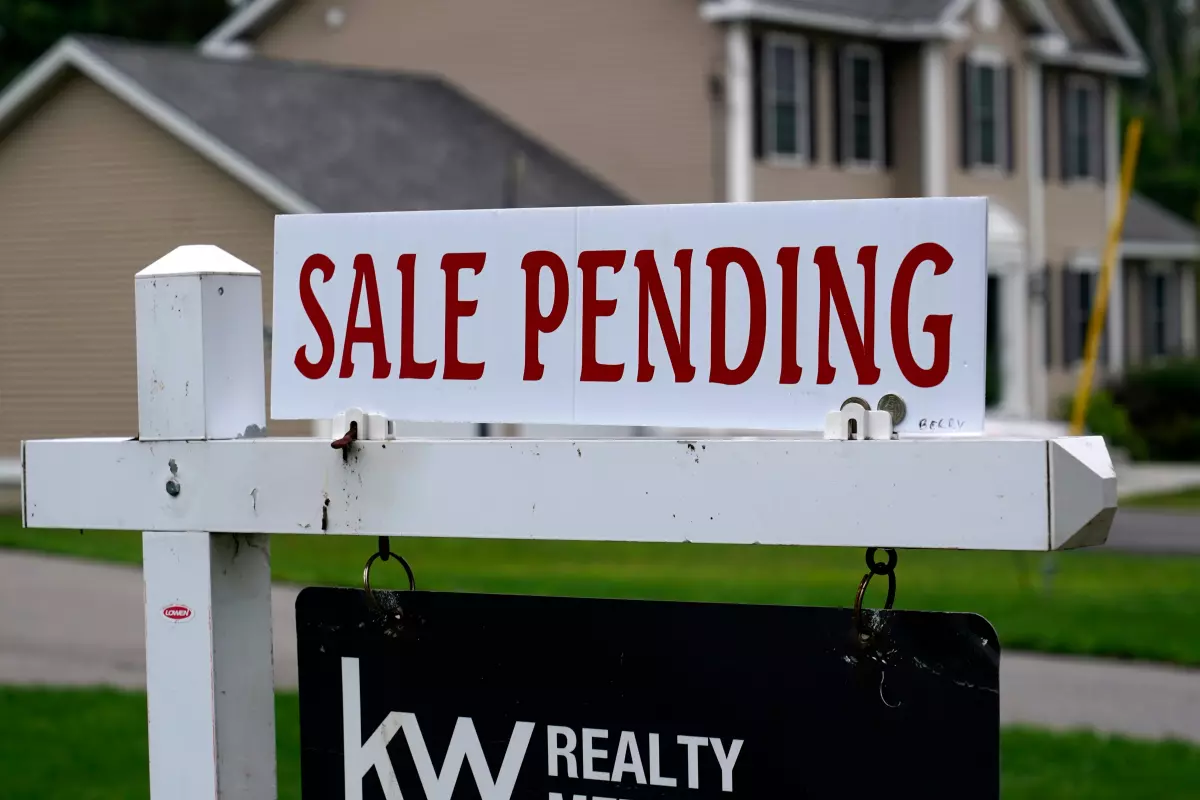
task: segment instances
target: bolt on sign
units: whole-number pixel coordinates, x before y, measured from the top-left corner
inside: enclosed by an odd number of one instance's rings
[[[689,798],[861,797],[883,790],[889,797],[999,798],[998,643],[989,623],[975,615],[921,612],[867,613],[868,639],[856,635],[849,609],[525,597],[416,592],[379,592],[376,608],[357,590],[309,588],[297,598],[302,790],[304,798],[542,800]]]
[[[983,425],[985,360],[986,198],[923,198],[838,201],[301,215],[280,216],[276,228],[271,416],[277,419],[330,418],[350,407],[409,421],[624,425],[796,430],[822,430],[826,414],[851,397],[900,396],[909,410],[897,432],[979,433]]]

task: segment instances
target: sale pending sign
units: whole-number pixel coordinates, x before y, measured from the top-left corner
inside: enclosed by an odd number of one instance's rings
[[[985,375],[986,199],[982,198],[907,199],[299,215],[279,216],[276,225],[271,417],[278,419],[326,419],[351,407],[407,421],[626,425],[750,429],[821,430],[827,412],[856,396],[875,406],[883,394],[899,394],[908,408],[900,433],[982,431]]]

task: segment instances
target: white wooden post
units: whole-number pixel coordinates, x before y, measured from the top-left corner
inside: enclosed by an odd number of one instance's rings
[[[268,535],[180,531],[143,533],[151,797],[155,800],[225,800],[276,797],[275,737]],[[262,341],[262,293],[260,272],[214,246],[180,247],[137,274],[135,282],[139,415],[141,442],[232,439],[262,436],[265,430],[265,383]],[[192,479],[202,466],[163,454],[155,466],[161,476],[155,495],[161,509],[184,519],[200,499]]]

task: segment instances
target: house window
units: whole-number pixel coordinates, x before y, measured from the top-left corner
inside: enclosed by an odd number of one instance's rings
[[[987,52],[973,54],[966,63],[964,100],[966,107],[967,166],[1002,167],[1006,161],[1008,142],[1008,71],[1001,57]]]
[[[1104,156],[1100,144],[1104,122],[1101,111],[1100,87],[1098,81],[1086,76],[1072,76],[1065,84],[1064,113],[1064,144],[1065,174],[1066,178],[1099,178],[1101,171],[1101,160]]]
[[[1156,265],[1147,270],[1142,280],[1143,311],[1142,332],[1144,358],[1150,359],[1174,355],[1181,349],[1182,340],[1181,311],[1181,287],[1178,272],[1165,265]]]
[[[808,46],[804,39],[774,35],[766,38],[763,54],[763,78],[765,149],[768,155],[798,158],[809,153],[809,105]]]
[[[852,45],[845,48],[842,55],[842,106],[844,117],[842,123],[843,138],[842,148],[851,163],[868,166],[878,166],[884,161],[883,72],[881,53],[877,48],[865,45]]]

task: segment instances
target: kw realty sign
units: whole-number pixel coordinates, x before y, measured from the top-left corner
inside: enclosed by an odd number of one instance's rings
[[[998,644],[988,622],[974,615],[913,612],[868,613],[872,644],[862,644],[848,610],[833,609],[396,592],[378,593],[387,618],[367,604],[363,591],[307,588],[297,600],[303,797],[410,800],[615,800],[864,796],[882,788],[895,797],[997,798],[999,782]],[[402,608],[403,628],[391,623]]]
[[[276,223],[271,417],[278,419],[330,418],[350,407],[412,421],[643,425],[760,429],[821,430],[826,414],[854,395],[874,404],[886,393],[903,397],[909,411],[898,432],[976,433],[982,430],[985,370],[986,198],[924,198],[920,199],[299,215],[280,216]]]

